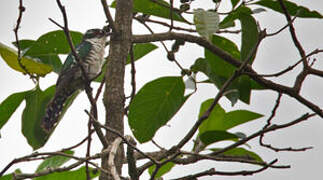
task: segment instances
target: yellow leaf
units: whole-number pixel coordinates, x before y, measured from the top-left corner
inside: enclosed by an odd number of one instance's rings
[[[36,74],[40,76],[44,76],[50,72],[52,71],[52,67],[41,62],[37,58],[27,57],[22,57],[21,60],[21,64],[26,68],[28,72],[32,74]],[[18,59],[18,52],[13,49],[5,45],[0,42],[0,54],[3,59],[8,65],[8,66],[17,71],[21,72],[26,73],[20,65],[19,66]]]

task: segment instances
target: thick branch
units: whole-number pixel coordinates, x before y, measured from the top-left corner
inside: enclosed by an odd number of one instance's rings
[[[126,1],[121,0],[117,0],[116,3],[115,28],[117,33],[113,33],[111,37],[109,52],[109,60],[107,66],[108,67],[105,75],[106,81],[104,96],[104,103],[106,110],[106,120],[105,125],[112,128],[117,130],[120,134],[124,135],[124,124],[123,120],[124,114],[124,83],[125,67],[126,61],[129,51],[131,44],[131,39],[132,31],[131,33],[132,19],[132,8],[133,4],[132,0]],[[116,168],[120,175],[124,157],[124,150],[122,145],[118,150],[115,158],[115,162]],[[110,145],[118,136],[107,131],[105,137]],[[107,157],[102,157],[102,166],[104,169],[108,169]],[[103,174],[100,176],[100,180],[106,180],[112,178]]]

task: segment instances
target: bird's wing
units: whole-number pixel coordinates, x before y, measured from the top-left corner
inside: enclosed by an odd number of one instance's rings
[[[85,41],[81,42],[76,48],[77,53],[80,60],[81,61],[88,55],[91,50],[92,46],[89,42]],[[65,72],[63,71],[67,71],[77,64],[76,60],[72,53],[70,53],[66,59],[64,63],[63,67],[61,71],[61,74]]]
[[[77,62],[71,52],[66,59],[64,63],[63,67],[59,75],[56,85],[56,91],[59,91],[58,87],[59,88],[63,88],[64,86],[68,86],[76,80],[80,74],[80,69],[77,65]],[[90,51],[92,46],[91,45],[89,42],[84,41],[76,47],[76,50],[80,59],[80,61],[83,61]]]

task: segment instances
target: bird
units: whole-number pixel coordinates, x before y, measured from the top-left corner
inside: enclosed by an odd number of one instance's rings
[[[72,53],[72,52],[68,55],[59,74],[56,84],[56,90],[53,98],[49,102],[46,108],[45,113],[42,119],[41,124],[42,127],[47,133],[50,132],[57,123],[64,106],[68,98],[73,95],[74,92],[85,89],[85,79],[89,81],[93,80],[101,73],[101,69],[104,62],[104,57],[106,40],[109,33],[106,29],[90,29],[85,32],[81,43],[76,46],[75,50],[78,56],[77,60]],[[85,78],[84,77],[81,66],[82,66],[85,74],[86,74]]]

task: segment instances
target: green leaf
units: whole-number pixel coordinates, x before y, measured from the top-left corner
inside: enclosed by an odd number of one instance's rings
[[[45,55],[33,56],[33,58],[37,58],[43,63],[51,66],[52,67],[54,72],[58,74],[61,70],[63,65],[58,55],[54,55],[55,54],[51,55]]]
[[[213,109],[210,114],[208,118],[200,125],[199,130],[199,138],[206,146],[213,143],[225,140],[231,140],[236,141],[240,138],[238,135],[227,132],[227,130],[250,121],[257,119],[263,116],[263,115],[245,110],[238,110],[229,112],[225,112],[225,111],[218,103]],[[201,104],[199,116],[200,118],[204,114],[213,102],[213,98],[205,101]]]
[[[232,65],[228,63],[221,58],[214,54],[210,51],[206,49],[204,50],[205,57],[211,67],[212,71],[217,72],[215,73],[219,76],[227,77],[231,76],[236,68]],[[236,44],[232,41],[226,38],[220,36],[214,35],[213,35],[212,39],[212,43],[228,53],[233,57],[237,59],[240,59],[240,52]]]
[[[59,73],[62,67],[62,64],[58,56],[58,54],[68,54],[70,51],[70,47],[66,39],[65,33],[61,30],[56,30],[58,31],[52,31],[45,34],[39,37],[35,42],[31,43],[30,40],[26,42],[26,40],[20,40],[25,42],[21,43],[27,45],[25,44],[29,43],[29,48],[25,51],[24,56],[29,57],[39,58],[42,63],[50,65],[53,68],[54,72]],[[70,33],[72,40],[73,44],[76,45],[80,43],[83,37],[82,33],[74,31],[70,31]]]
[[[134,61],[137,61],[138,60],[152,51],[158,48],[159,47],[151,43],[141,43],[139,44],[135,44],[133,47]],[[130,55],[128,55],[127,59],[126,64],[129,64],[130,62]]]
[[[28,56],[38,60],[43,63],[51,66],[52,67],[54,72],[59,73],[62,67],[62,64],[60,59],[58,55],[51,52],[47,53],[49,54],[33,55],[27,54]],[[37,41],[31,40],[20,40],[19,43],[19,45],[22,51],[22,55],[24,56],[29,49],[30,48],[35,44],[37,43]],[[17,43],[15,42],[13,42],[11,43],[17,47]]]
[[[11,116],[19,106],[24,99],[27,93],[28,95],[29,91],[25,91],[23,92],[15,93],[6,98],[0,105],[0,130],[4,125],[7,122]]]
[[[253,160],[257,162],[262,163],[264,162],[260,156],[255,153],[251,151],[249,151],[243,148],[235,148],[233,149],[232,149],[222,153],[220,154],[223,155],[230,156],[238,158],[240,157],[244,159],[248,159]],[[223,149],[217,148],[211,148],[210,150],[214,151],[214,152],[222,150]]]
[[[14,180],[15,179],[13,175],[13,173],[9,174],[7,174],[3,176],[0,177],[0,180]],[[20,174],[21,172],[21,170],[20,169],[16,169],[15,172],[16,174]]]
[[[237,110],[229,112],[225,112],[225,111],[218,103],[211,112],[211,113],[207,119],[201,124],[199,128],[199,132],[201,133],[212,130],[218,130],[223,131],[228,130],[234,127],[245,123],[259,118],[263,116],[263,115],[253,112],[245,110]],[[200,118],[206,110],[210,107],[213,101],[213,99],[208,99],[201,104],[199,116]]]
[[[263,117],[263,115],[258,113],[253,112],[246,110],[234,110],[236,111],[231,111],[225,114],[225,116],[223,120],[223,124],[221,126],[226,130],[234,127],[247,122],[258,119],[262,117]]]
[[[218,124],[222,122],[225,116],[225,111],[218,103],[213,109],[210,114],[208,118],[200,125],[199,129],[199,133],[202,133],[211,130],[227,130],[222,128]],[[211,99],[204,101],[201,105],[199,114],[199,118],[204,114],[211,105],[213,101],[213,99]]]
[[[141,143],[146,142],[152,139],[157,130],[168,122],[175,114],[178,111],[185,101],[184,93],[185,87],[182,77],[162,77],[146,84],[141,88],[134,98],[129,107],[129,112],[128,119],[130,127],[133,133],[137,140]]]
[[[21,60],[22,65],[25,66],[25,67],[29,73],[36,74],[40,76],[44,76],[48,73],[52,71],[52,67],[43,63],[38,59],[36,58],[26,57],[22,57]],[[1,43],[0,44],[0,54],[3,59],[7,64],[8,66],[17,71],[20,72],[26,73],[19,64],[18,61],[18,56],[17,51],[16,51],[9,47]]]
[[[219,25],[220,29],[224,29],[230,27],[234,27],[235,25],[234,21],[239,18],[240,14],[242,13],[247,14],[251,14],[253,13],[251,9],[247,7],[243,6],[245,5],[240,5],[239,7],[234,10],[221,21]]]
[[[57,55],[58,54],[67,54],[70,52],[70,48],[68,43],[66,39],[65,33],[61,30],[55,30],[57,31],[52,31],[45,34],[39,37],[28,50],[24,55],[27,56],[40,56],[53,54]],[[70,31],[70,34],[74,45],[76,45],[80,43],[83,37],[82,33],[74,31]]]
[[[295,3],[285,0],[283,0],[288,12],[290,15],[299,17],[304,18],[323,18],[323,17],[320,13],[316,11],[312,11],[307,8],[303,6],[300,6]],[[255,4],[262,5],[260,6],[266,7],[278,12],[283,13],[283,12],[278,1],[276,0],[261,0],[254,3]]]
[[[255,20],[250,14],[244,13],[240,13],[239,15],[239,19],[241,23],[242,33],[241,37],[242,37],[241,43],[242,41],[241,48],[241,61],[245,61],[252,52],[252,51],[255,47],[258,41],[258,34],[257,25]],[[253,56],[251,60],[249,58],[248,61],[250,62],[247,62],[251,65],[255,56]]]
[[[13,180],[14,178],[15,177],[11,174],[6,174],[8,175],[5,175],[1,177],[0,176],[0,180]]]
[[[199,9],[194,10],[194,23],[196,27],[196,31],[203,37],[209,40],[209,42],[212,38],[212,36],[219,28],[219,16],[217,12],[211,11],[206,11],[202,9],[199,8]]]
[[[159,169],[155,177],[155,178],[159,178],[163,176],[165,174],[169,172],[175,165],[175,163],[171,162],[169,162],[167,163],[161,167]],[[154,171],[156,167],[156,165],[152,165],[154,166],[150,166],[148,170],[148,171],[151,176]]]
[[[170,5],[166,1],[160,0],[134,0],[133,5],[133,11],[135,12],[139,12],[144,14],[151,15],[168,19],[170,19]],[[179,10],[174,8],[173,15],[173,20],[183,22],[188,22],[180,15]],[[111,3],[111,7],[115,8],[116,6],[116,1],[113,1],[112,5]]]
[[[71,171],[58,172],[52,173],[48,175],[35,178],[33,179],[36,180],[79,180],[86,179],[86,168],[83,166],[77,170]],[[99,171],[95,170],[97,169],[89,168],[91,180],[92,179],[98,176],[99,176]]]
[[[70,158],[65,156],[61,156],[58,155],[54,156],[53,156],[43,161],[38,167],[36,171],[37,172],[41,172],[39,171],[45,170],[49,168],[55,168],[59,167],[65,163],[69,160],[72,158]],[[73,155],[74,153],[73,151],[67,150],[69,151],[65,151],[64,153],[69,155]]]
[[[26,102],[26,106],[23,111],[22,118],[22,130],[23,134],[27,140],[28,144],[35,150],[43,146],[47,141],[50,135],[45,132],[41,127],[41,120],[45,113],[45,110],[48,103],[55,94],[55,86],[52,86],[43,91],[37,86],[34,90],[30,91],[25,97]],[[71,104],[79,92],[76,92],[68,99],[63,108],[63,111],[59,119],[63,117],[65,112]]]
[[[236,7],[237,3],[238,4],[240,0],[231,0],[231,3],[233,8]]]
[[[200,140],[202,141],[205,146],[207,146],[213,143],[214,143],[227,140],[236,141],[240,138],[237,135],[230,133],[226,131],[214,130],[208,130],[210,131],[206,131],[200,134],[199,135]]]
[[[210,82],[215,83],[216,87],[221,88],[228,78],[230,78],[234,72],[236,68],[232,65],[228,63],[221,58],[214,54],[209,50],[205,49],[205,59],[200,58],[195,61],[194,65],[191,66],[191,70],[194,72],[201,72],[210,78]],[[227,90],[230,90],[230,93],[226,94],[226,96],[231,102],[233,106],[237,101],[239,99],[248,104],[249,104],[250,100],[251,90],[254,89],[263,89],[263,87],[247,76],[243,75],[238,78],[231,83]],[[212,43],[228,53],[236,59],[240,59],[240,52],[236,44],[235,44],[230,40],[220,36],[214,35],[213,34]],[[247,41],[244,46],[244,52],[247,52],[248,48],[251,44]],[[250,32],[246,32],[247,34]]]
[[[27,39],[23,39],[25,40],[19,40],[19,45],[21,50],[26,50],[26,49],[31,47],[36,41]],[[17,44],[17,42],[15,41],[11,43],[16,47],[18,47]]]

